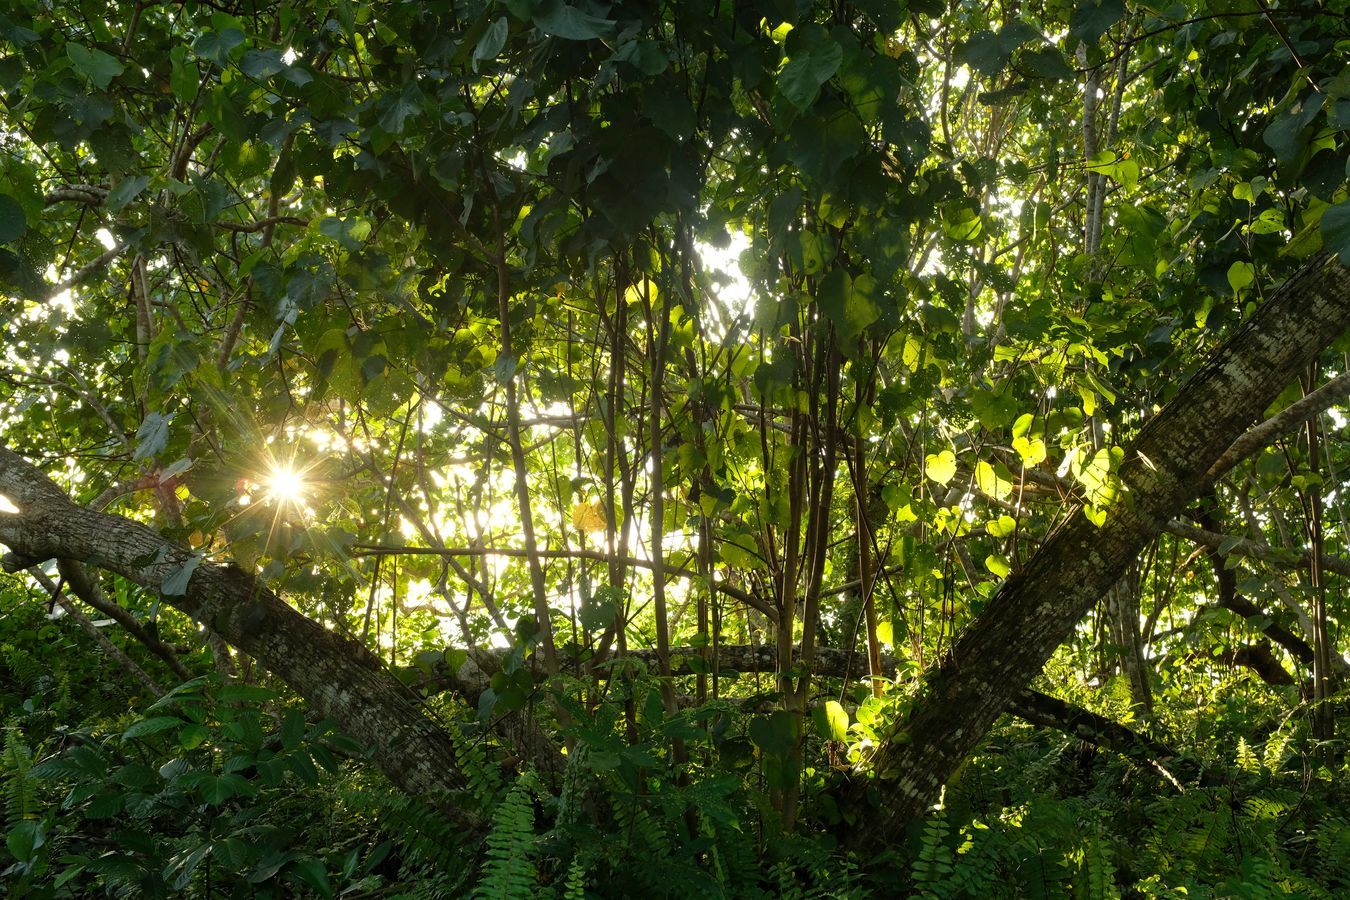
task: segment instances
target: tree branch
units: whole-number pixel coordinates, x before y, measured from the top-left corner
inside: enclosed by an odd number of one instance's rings
[[[306,698],[319,715],[333,718],[345,732],[368,748],[371,759],[395,785],[411,795],[426,798],[461,826],[477,828],[481,823],[477,816],[455,806],[452,796],[468,787],[453,745],[444,731],[428,717],[417,698],[364,646],[327,630],[288,606],[258,579],[231,565],[218,565],[174,544],[141,523],[78,506],[55,483],[13,451],[0,446],[0,490],[20,511],[0,514],[0,540],[17,555],[9,564],[54,558],[92,563],[157,593],[168,603],[253,657]]]

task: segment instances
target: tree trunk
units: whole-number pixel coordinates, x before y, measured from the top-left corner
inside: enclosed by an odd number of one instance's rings
[[[1130,685],[1132,703],[1146,715],[1152,715],[1153,709],[1149,665],[1144,656],[1140,622],[1140,582],[1138,565],[1131,565],[1105,596],[1106,613],[1110,638],[1122,672]]]
[[[1023,569],[1008,577],[981,615],[928,676],[926,690],[908,718],[899,722],[873,758],[878,804],[868,818],[876,823],[860,834],[860,841],[877,844],[895,840],[906,824],[932,807],[951,774],[971,753],[1016,692],[1029,683],[1086,612],[1100,599],[1145,546],[1201,487],[1207,470],[1256,419],[1284,386],[1297,377],[1322,349],[1350,326],[1350,274],[1337,262],[1320,255],[1287,281],[1142,430],[1129,447],[1119,475],[1125,496],[1110,509],[1105,525],[1098,529],[1078,510],[1051,534]],[[870,786],[862,784],[852,801],[864,805]]]
[[[49,558],[70,559],[102,567],[159,594],[170,604],[252,656],[303,696],[320,715],[333,718],[348,735],[370,749],[371,759],[397,787],[438,807],[454,820],[469,827],[479,823],[452,805],[452,795],[466,784],[448,736],[423,713],[418,700],[366,647],[329,631],[292,609],[256,578],[233,566],[208,563],[137,522],[78,506],[45,475],[8,448],[0,447],[0,492],[19,508],[18,514],[0,513],[0,540],[19,557],[5,560],[11,572]],[[165,593],[166,582],[183,580],[187,576],[183,593]]]

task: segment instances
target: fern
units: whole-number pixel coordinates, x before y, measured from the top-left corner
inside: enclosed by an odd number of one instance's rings
[[[1099,833],[1090,832],[1085,835],[1081,855],[1081,879],[1077,895],[1085,900],[1118,900],[1120,893],[1115,883],[1115,869],[1108,844]]]
[[[4,778],[4,806],[7,819],[10,825],[26,819],[36,818],[39,807],[39,799],[37,795],[37,780],[32,772],[35,756],[21,740],[17,728],[9,727],[6,731],[3,749],[0,753],[0,771]]]
[[[929,818],[924,826],[918,855],[912,866],[911,872],[915,891],[926,898],[948,897],[949,883],[954,867],[951,848],[947,844],[950,830],[945,811]]]
[[[456,756],[468,785],[468,792],[480,809],[487,810],[494,808],[501,801],[504,785],[501,767],[489,758],[484,737],[479,734],[468,733],[452,727],[449,732]]]
[[[1258,773],[1261,769],[1261,763],[1253,749],[1244,737],[1239,737],[1235,762],[1238,769],[1251,774]]]
[[[969,897],[988,897],[995,893],[999,878],[999,866],[1001,854],[1008,848],[1007,838],[980,822],[974,822],[961,829],[962,840],[956,851],[950,885],[952,894]]]
[[[536,837],[530,780],[528,776],[521,776],[494,813],[492,827],[487,839],[487,858],[482,879],[473,896],[482,900],[533,900],[537,890],[537,870],[532,856]]]
[[[414,895],[418,900],[456,900],[464,895],[464,882],[471,872],[465,858],[463,834],[433,808],[380,782],[371,785],[367,779],[353,779],[338,786],[340,804],[360,811],[357,818],[378,821],[385,834],[398,846],[402,861],[401,876],[417,881],[418,887]]]
[[[587,873],[587,867],[580,857],[576,857],[570,862],[566,881],[563,892],[563,900],[585,900],[586,896],[585,888]]]
[[[1312,835],[1319,859],[1319,869],[1328,874],[1331,887],[1350,889],[1350,824],[1344,819],[1334,816],[1329,816],[1317,825]]]
[[[668,837],[661,827],[639,803],[636,797],[624,798],[616,804],[615,813],[616,822],[625,833],[628,853],[634,857],[662,861],[668,859],[669,855]]]
[[[586,741],[579,741],[569,755],[558,800],[558,809],[556,819],[557,828],[574,824],[580,820],[586,793],[590,780],[593,776],[589,766],[590,746]]]

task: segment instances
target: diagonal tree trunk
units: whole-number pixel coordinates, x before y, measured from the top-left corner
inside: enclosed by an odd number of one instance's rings
[[[907,719],[900,721],[873,758],[877,784],[861,784],[852,801],[861,807],[873,789],[880,802],[868,817],[874,824],[858,837],[864,844],[894,841],[907,823],[932,808],[950,775],[974,749],[1017,691],[1027,685],[1091,606],[1108,591],[1149,540],[1200,491],[1208,470],[1273,400],[1333,340],[1350,326],[1350,272],[1333,260],[1320,255],[1289,279],[1211,358],[1129,445],[1120,474],[1124,498],[1111,508],[1104,527],[1093,526],[1079,510],[1054,531],[1024,568],[1006,579],[986,608],[927,679],[926,691]]]
[[[329,631],[285,604],[259,580],[235,567],[206,562],[140,523],[80,506],[44,474],[10,449],[0,446],[0,492],[18,508],[19,513],[0,513],[0,541],[13,550],[4,567],[13,571],[50,558],[75,560],[109,570],[161,595],[170,604],[252,656],[303,696],[320,715],[333,718],[347,734],[370,749],[371,759],[397,787],[440,808],[453,820],[470,827],[479,823],[454,805],[453,797],[466,783],[448,736],[423,711],[416,697],[365,647]],[[182,593],[165,593],[166,583],[187,575]]]

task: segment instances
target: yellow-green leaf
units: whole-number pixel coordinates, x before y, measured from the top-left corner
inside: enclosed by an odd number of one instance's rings
[[[945,485],[949,483],[956,474],[956,456],[951,450],[945,450],[937,454],[931,454],[925,457],[925,474],[931,479],[940,484]]]
[[[1046,459],[1047,453],[1045,442],[1040,438],[1029,439],[1025,437],[1016,437],[1013,441],[1013,447],[1018,453],[1024,465],[1028,467],[1036,466]]]
[[[1011,481],[1000,477],[994,466],[982,460],[976,464],[976,480],[978,489],[986,495],[999,499],[1003,499],[1014,489]]]
[[[1010,536],[1016,530],[1017,522],[1012,516],[1007,515],[1003,515],[991,520],[986,525],[986,529],[991,537],[1000,538],[1004,538]]]

